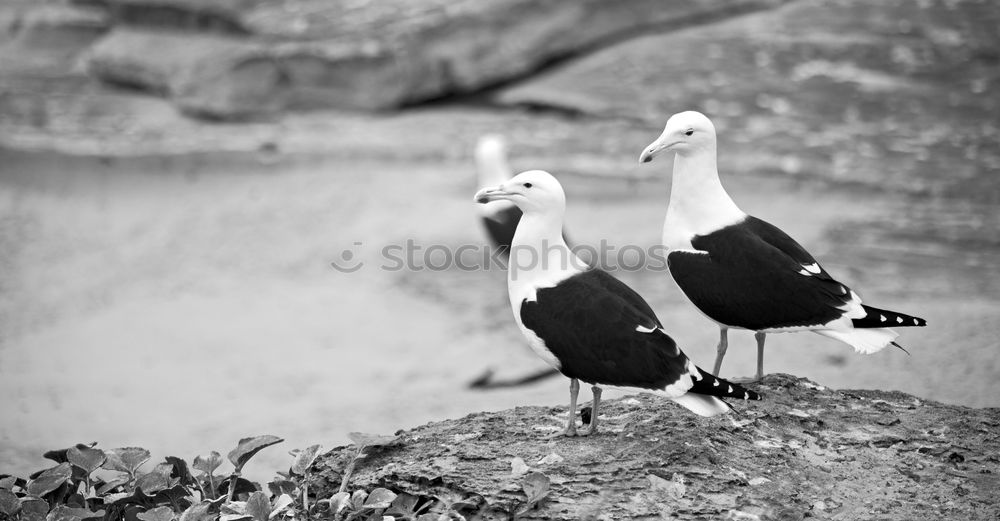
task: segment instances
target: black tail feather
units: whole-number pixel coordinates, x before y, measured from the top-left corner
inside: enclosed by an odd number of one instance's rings
[[[699,394],[724,398],[731,398],[747,400],[761,400],[762,396],[758,393],[748,389],[738,384],[730,382],[709,373],[700,368],[697,368],[702,378],[698,379],[692,378],[694,385],[688,392]]]
[[[873,328],[896,327],[919,327],[926,326],[926,320],[921,318],[887,310],[872,307],[865,305],[861,305],[867,314],[865,317],[851,320],[855,328]]]

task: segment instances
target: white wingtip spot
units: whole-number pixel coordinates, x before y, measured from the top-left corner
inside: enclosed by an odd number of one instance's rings
[[[803,265],[804,269],[813,274],[820,274],[822,270],[818,264],[819,263],[812,263],[814,264],[807,265]]]
[[[718,387],[720,385],[720,381],[717,379],[715,379],[713,385],[713,386]]]
[[[657,329],[655,327],[651,328],[647,328],[641,325],[641,324],[637,326],[636,325],[635,331],[642,333],[651,333]]]
[[[750,398],[750,396],[748,392],[745,392],[744,399],[745,400],[749,400]]]
[[[880,315],[880,318],[881,322],[886,322],[887,320],[888,319],[884,316],[886,315]]]
[[[804,269],[800,270],[799,269],[798,273],[805,276],[811,276],[811,274],[807,271]]]
[[[902,324],[903,322],[903,318],[898,316],[895,318],[897,319],[897,323]]]
[[[734,391],[731,385],[730,385],[727,392],[729,393],[733,393]]]

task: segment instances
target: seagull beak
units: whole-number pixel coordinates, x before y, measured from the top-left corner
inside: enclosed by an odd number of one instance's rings
[[[639,157],[639,163],[645,163],[650,162],[657,155],[674,144],[672,143],[668,144],[664,144],[661,139],[657,139],[643,150]]]
[[[494,188],[484,188],[480,190],[475,194],[474,199],[477,203],[484,204],[497,200],[504,199],[508,199],[512,195],[504,189],[503,184]]]

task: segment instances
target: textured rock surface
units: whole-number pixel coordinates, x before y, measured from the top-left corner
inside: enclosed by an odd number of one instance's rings
[[[552,0],[452,1],[331,2],[323,0],[268,2],[257,0],[94,0],[86,3],[104,8],[116,28],[88,53],[89,72],[105,82],[135,86],[170,97],[187,112],[221,118],[272,112],[280,108],[327,107],[382,109],[475,90],[524,76],[549,63],[658,26],[684,26],[778,5],[788,0],[762,0],[675,2],[667,6],[653,0],[626,0],[617,2]]]
[[[526,496],[521,487],[528,472],[541,472],[552,482],[549,496],[522,518],[553,519],[828,519],[993,519],[1000,515],[1000,409],[974,409],[938,404],[898,392],[834,390],[787,375],[770,375],[757,387],[767,395],[762,403],[736,404],[739,414],[709,419],[698,418],[670,402],[646,395],[614,401],[602,413],[604,432],[597,437],[544,439],[560,427],[565,408],[527,407],[430,424],[401,433],[400,445],[372,450],[358,462],[349,489],[381,487],[426,497],[474,499],[480,515],[500,519],[524,505]],[[354,452],[353,446],[335,449],[316,464],[312,488],[320,499],[330,496],[341,482],[341,472]]]
[[[711,115],[720,135],[721,169],[730,172],[762,171],[804,178],[819,175],[840,182],[872,184],[895,191],[938,194],[973,193],[983,202],[1000,203],[992,180],[975,175],[976,170],[1000,171],[1000,99],[994,94],[1000,79],[1000,9],[992,2],[977,0],[936,1],[896,0],[884,2],[803,0],[776,9],[696,29],[645,36],[606,49],[497,93],[500,104],[548,107],[595,117],[638,120],[661,128],[669,114],[693,108]]]

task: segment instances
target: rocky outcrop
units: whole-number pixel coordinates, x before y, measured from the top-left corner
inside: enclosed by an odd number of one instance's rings
[[[357,461],[347,490],[383,488],[434,501],[436,510],[446,503],[469,518],[578,520],[583,519],[856,519],[906,520],[921,519],[995,519],[1000,513],[997,491],[1000,481],[1000,409],[972,409],[932,402],[894,391],[831,390],[807,380],[786,375],[769,375],[756,387],[765,394],[764,402],[736,403],[736,414],[708,419],[697,417],[671,402],[647,395],[611,401],[602,410],[603,434],[585,438],[545,438],[560,429],[565,407],[523,407],[495,413],[481,413],[401,431],[395,445],[366,449],[368,456]],[[333,450],[316,463],[310,488],[320,500],[334,495],[357,448],[345,447]]]
[[[974,194],[985,203],[998,203],[994,182],[976,172],[1000,169],[1000,148],[994,146],[1000,136],[1000,98],[992,94],[1000,79],[1000,9],[980,0],[883,2],[803,0],[780,8],[687,31],[666,32],[622,42],[503,90],[494,99],[503,105],[547,108],[599,118],[628,120],[660,128],[672,113],[693,109],[711,115],[720,136],[720,169],[742,175],[749,171],[803,178],[820,178],[915,194]]]
[[[679,27],[778,5],[789,0],[705,0],[671,3],[668,7],[654,0],[601,1],[547,0],[458,1],[440,0],[365,2],[226,0],[84,0],[87,7],[103,9],[114,28],[85,55],[90,73],[103,81],[137,87],[169,97],[187,112],[221,118],[251,116],[286,108],[331,107],[372,110],[392,108],[458,93],[468,93],[525,76],[551,63],[655,27]]]

